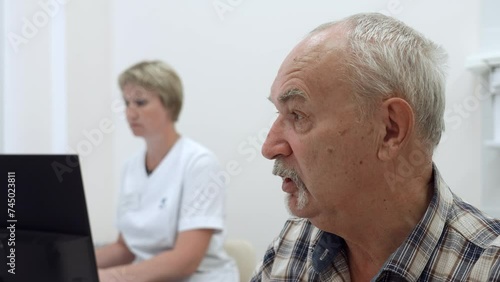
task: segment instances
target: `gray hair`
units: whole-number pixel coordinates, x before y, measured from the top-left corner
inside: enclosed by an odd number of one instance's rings
[[[128,68],[119,76],[118,81],[121,90],[123,91],[124,86],[128,83],[139,85],[158,94],[164,106],[170,112],[173,122],[177,121],[182,107],[183,99],[183,89],[181,81],[178,75],[172,67],[161,61],[155,60],[157,61],[146,61],[140,62]]]
[[[346,74],[345,80],[353,87],[354,99],[358,102],[360,113],[366,119],[379,101],[392,97],[399,97],[407,101],[414,111],[417,132],[423,144],[432,152],[438,144],[445,126],[443,117],[445,106],[445,67],[447,55],[443,49],[421,34],[398,20],[378,13],[356,14],[337,22],[328,23],[320,26],[311,32],[311,34],[324,30],[334,25],[339,25],[346,28],[347,34],[347,47],[345,61]]]

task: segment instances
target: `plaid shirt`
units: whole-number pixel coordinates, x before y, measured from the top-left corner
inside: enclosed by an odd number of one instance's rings
[[[438,173],[434,168],[435,193],[424,216],[405,241],[388,259],[372,281],[467,281],[471,282],[500,281],[500,220],[490,218],[477,209],[463,201],[451,192]],[[350,281],[348,260],[344,240],[336,235],[322,231],[315,227],[306,219],[293,218],[287,221],[281,233],[269,247],[262,262],[251,281]]]

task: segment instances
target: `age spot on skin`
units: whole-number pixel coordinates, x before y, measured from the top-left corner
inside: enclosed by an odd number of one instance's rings
[[[337,131],[337,133],[340,137],[341,136],[345,135],[348,130],[349,129],[343,129],[345,130],[341,130]]]

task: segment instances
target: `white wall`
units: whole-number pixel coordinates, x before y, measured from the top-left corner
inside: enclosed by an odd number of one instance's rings
[[[469,107],[463,111],[464,103],[473,98],[478,82],[464,67],[465,58],[476,51],[479,43],[480,1],[457,1],[367,0],[353,2],[325,0],[308,1],[220,0],[193,1],[155,0],[133,1],[92,1],[72,0],[66,6],[66,52],[68,145],[74,148],[92,140],[88,132],[99,128],[99,124],[110,119],[113,126],[83,159],[85,181],[95,242],[111,241],[116,234],[113,228],[114,198],[122,162],[143,143],[132,137],[124,121],[118,90],[115,77],[125,68],[142,59],[163,59],[175,67],[182,77],[185,87],[185,104],[178,126],[181,133],[203,143],[218,155],[223,166],[238,164],[239,172],[229,177],[228,221],[229,237],[242,237],[253,241],[260,259],[268,244],[278,233],[287,217],[279,178],[271,176],[272,163],[260,156],[260,147],[274,115],[274,109],[267,99],[271,84],[282,60],[295,44],[309,31],[321,23],[341,18],[353,13],[384,10],[409,24],[446,48],[450,55],[448,90],[448,132],[436,155],[436,161],[443,175],[455,192],[474,204],[480,204],[479,145],[479,108]],[[49,65],[39,57],[49,51],[42,34],[24,47],[23,54],[27,59],[10,58],[6,66],[12,68],[7,96],[10,105],[20,109],[28,109],[30,114],[10,111],[9,119],[12,135],[6,137],[4,151],[45,151],[54,141],[44,135],[51,123],[38,115],[52,111],[51,106],[42,101],[35,106],[23,103],[23,99],[32,100],[34,96],[51,97],[47,81],[51,80],[43,70]],[[42,144],[32,139],[16,143],[19,135],[35,136]],[[9,17],[15,22],[30,11],[24,10]],[[214,5],[227,4],[225,13],[217,13]],[[40,119],[36,126],[33,119]],[[30,81],[30,86],[22,81]]]
[[[13,153],[20,152],[50,152],[52,139],[51,130],[51,117],[52,105],[51,86],[50,65],[51,52],[50,39],[51,31],[48,27],[37,29],[32,22],[33,17],[40,9],[34,0],[23,3],[15,1],[5,1],[5,30],[7,38],[5,49],[5,66],[3,108],[4,116],[3,120],[4,138],[4,151]],[[18,35],[28,42],[20,45],[10,43],[14,38],[13,34]],[[35,18],[43,24],[44,18]],[[34,25],[26,24],[24,20]]]
[[[4,79],[5,64],[4,60],[5,56],[5,43],[4,45],[1,39],[0,39],[0,117],[4,118],[3,112],[3,108],[1,105],[3,105]],[[6,21],[4,13],[5,7],[4,0],[0,0],[0,38],[6,38],[5,37],[5,21]],[[0,123],[0,136],[4,135],[3,127],[3,123]],[[4,148],[3,147],[4,138],[0,138],[0,148]]]
[[[112,68],[113,40],[111,19],[112,9],[110,1],[91,1],[73,0],[66,5],[66,40],[67,54],[66,65],[68,100],[67,108],[68,114],[68,144],[72,150],[77,151],[81,156],[89,215],[91,220],[92,230],[95,235],[94,241],[98,243],[116,239],[115,230],[113,224],[115,209],[115,197],[114,189],[117,185],[113,173],[113,140],[116,129],[113,119],[113,114],[111,106],[112,89]]]
[[[500,165],[500,149],[482,145],[481,163],[482,183],[483,190],[481,199],[482,207],[489,213],[496,217],[500,217],[500,174],[498,173]],[[482,54],[490,52],[500,53],[500,17],[497,15],[500,10],[500,2],[493,0],[482,0],[482,11],[480,37],[480,47],[477,54],[472,55]],[[483,105],[482,109],[482,141],[494,139],[493,129],[497,121],[493,121],[492,93],[488,87],[489,79],[489,71],[478,75],[478,79],[482,81],[487,86],[482,89],[483,97],[487,97],[482,101]]]
[[[112,122],[112,112],[110,106],[112,87],[111,25],[110,18],[111,14],[109,1],[53,0],[33,0],[13,1],[9,0],[4,2],[6,22],[4,42],[5,54],[5,84],[2,108],[4,115],[1,120],[4,131],[2,153],[79,153],[82,167],[91,223],[97,241],[109,241],[115,237],[114,228],[111,223],[114,217],[114,193],[115,181],[112,175],[113,168],[112,131],[105,122]]]

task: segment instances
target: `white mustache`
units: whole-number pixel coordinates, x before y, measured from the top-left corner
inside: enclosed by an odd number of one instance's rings
[[[283,178],[290,178],[296,185],[299,189],[306,189],[306,187],[302,180],[300,178],[298,174],[295,170],[290,168],[286,168],[281,159],[276,159],[274,165],[272,173]]]
[[[273,174],[285,178],[290,178],[294,182],[298,189],[298,201],[296,206],[298,210],[302,210],[308,203],[309,201],[308,197],[306,193],[307,188],[303,182],[300,178],[297,172],[293,169],[286,168],[283,163],[282,159],[276,159],[273,169]],[[290,199],[290,195],[287,196],[287,202]]]

